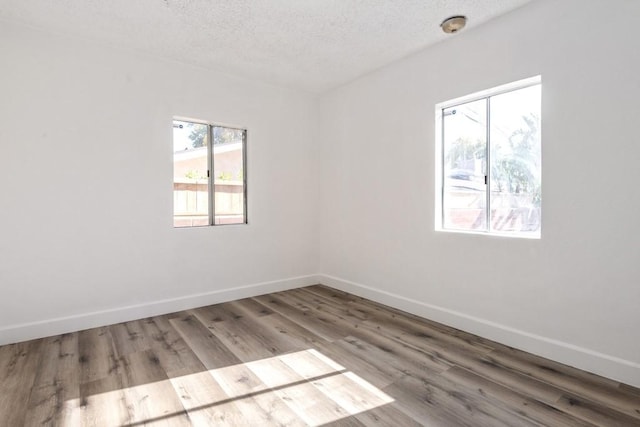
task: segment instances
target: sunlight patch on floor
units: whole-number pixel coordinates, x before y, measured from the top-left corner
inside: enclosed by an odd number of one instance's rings
[[[297,352],[230,366],[181,376],[162,381],[124,388],[109,387],[103,384],[101,389],[114,390],[90,395],[78,405],[81,419],[92,425],[199,425],[253,426],[258,425],[296,425],[319,426],[393,402],[392,398],[362,378],[351,372],[316,350],[309,349]],[[126,414],[127,420],[118,419],[122,414]]]

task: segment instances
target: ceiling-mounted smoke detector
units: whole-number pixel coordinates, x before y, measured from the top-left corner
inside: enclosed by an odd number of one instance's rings
[[[444,32],[449,34],[458,32],[465,27],[467,19],[465,16],[459,15],[461,16],[453,16],[446,19],[440,24],[441,27]]]

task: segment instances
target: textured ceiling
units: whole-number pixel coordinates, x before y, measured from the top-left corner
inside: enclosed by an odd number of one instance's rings
[[[469,18],[468,29],[524,4],[531,0],[0,0],[0,20],[13,21],[48,30],[146,52],[153,55],[270,83],[315,92],[323,92],[451,36],[440,32],[439,23],[449,15],[464,14]]]

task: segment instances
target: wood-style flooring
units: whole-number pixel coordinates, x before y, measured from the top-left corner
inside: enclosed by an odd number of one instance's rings
[[[305,425],[376,426],[640,426],[640,390],[560,364],[327,287],[318,285],[186,311],[0,347],[0,426],[301,426]]]

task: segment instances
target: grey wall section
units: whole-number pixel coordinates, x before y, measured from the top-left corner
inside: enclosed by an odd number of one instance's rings
[[[269,286],[252,289],[255,294],[278,286],[293,286],[308,282],[289,279],[316,273],[316,204],[318,199],[316,133],[317,107],[313,96],[160,60],[98,44],[40,32],[4,22],[0,27],[0,194],[0,342],[57,331],[46,327],[50,319],[67,319],[63,328],[79,329],[96,324],[82,316],[128,308],[125,314],[102,318],[107,321],[148,314],[147,305],[163,301],[155,310],[170,311],[185,305],[184,297],[192,295],[189,305],[217,300],[208,294],[269,282]],[[192,229],[172,228],[172,116],[176,115],[248,128],[248,159],[249,225]],[[8,333],[25,326],[33,326],[26,335]],[[226,299],[244,294],[227,292]],[[170,304],[176,297],[182,303]]]
[[[640,92],[640,40],[634,27],[619,24],[640,14],[640,1],[537,1],[324,95],[320,102],[321,154],[321,270],[327,281],[395,305],[400,304],[449,323],[562,361],[640,386],[640,257],[640,172],[635,160],[640,156],[638,124]],[[527,240],[435,232],[434,104],[538,74],[542,75],[543,197],[542,240]]]

